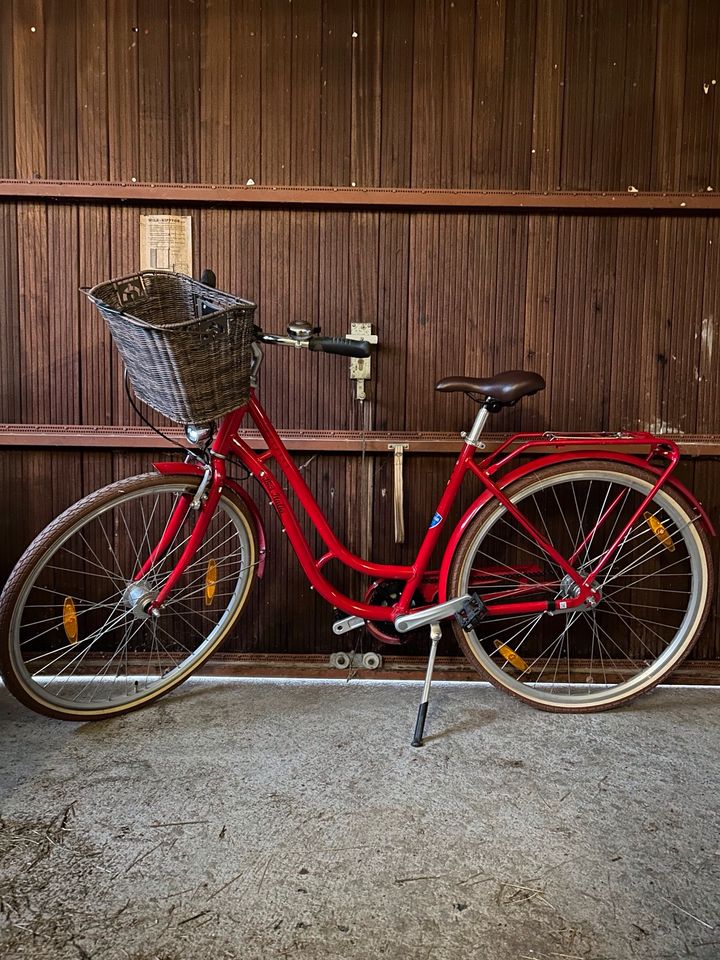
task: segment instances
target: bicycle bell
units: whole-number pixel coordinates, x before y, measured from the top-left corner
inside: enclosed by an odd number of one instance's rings
[[[292,321],[287,328],[287,334],[294,339],[299,340],[308,340],[314,331],[309,323],[302,321]]]

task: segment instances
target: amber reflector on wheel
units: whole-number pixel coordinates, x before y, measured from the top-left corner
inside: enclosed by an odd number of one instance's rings
[[[74,602],[71,597],[65,597],[63,608],[63,623],[64,631],[69,642],[73,644],[77,642],[78,634],[78,626],[76,610]]]
[[[211,605],[216,592],[217,582],[217,565],[214,559],[211,558],[208,562],[205,579],[205,602],[207,606]]]
[[[675,547],[672,538],[662,523],[658,520],[650,513],[646,511],[644,518],[655,536],[669,552],[675,552]]]
[[[509,663],[516,669],[523,672],[527,671],[529,668],[526,662],[512,649],[508,646],[496,640],[495,642],[495,646],[498,651],[505,659]]]

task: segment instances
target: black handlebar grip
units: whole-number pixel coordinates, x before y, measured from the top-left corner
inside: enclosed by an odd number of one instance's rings
[[[351,340],[340,337],[331,337],[315,336],[310,339],[309,346],[309,350],[318,351],[362,359],[370,357],[370,344],[366,341],[361,341]]]
[[[200,282],[205,285],[209,287],[216,288],[217,284],[217,280],[215,272],[209,268],[205,268],[201,275]]]

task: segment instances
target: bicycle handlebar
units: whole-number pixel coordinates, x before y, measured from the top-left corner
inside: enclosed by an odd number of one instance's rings
[[[302,347],[317,351],[362,359],[370,357],[370,344],[366,341],[353,340],[340,337],[328,337],[317,335],[312,335],[306,339],[270,334],[259,332],[256,338],[262,342]],[[215,272],[206,267],[202,272],[201,283],[214,288],[217,282]]]
[[[370,344],[366,341],[353,340],[339,337],[312,336],[308,344],[310,351],[319,351],[351,357],[364,359],[370,357]]]
[[[338,337],[330,337],[315,335],[302,339],[288,336],[259,332],[255,338],[261,342],[268,344],[277,344],[299,348],[305,348],[315,352],[319,351],[361,359],[370,357],[370,344],[366,341],[359,341]]]

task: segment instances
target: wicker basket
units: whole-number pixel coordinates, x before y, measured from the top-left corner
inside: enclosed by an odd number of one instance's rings
[[[251,347],[254,335],[253,316],[256,304],[212,288],[183,275],[165,271],[145,271],[126,277],[102,282],[85,292],[108,323],[112,337],[123,359],[136,396],[168,418],[179,423],[200,423],[217,418],[248,401],[250,385]]]

